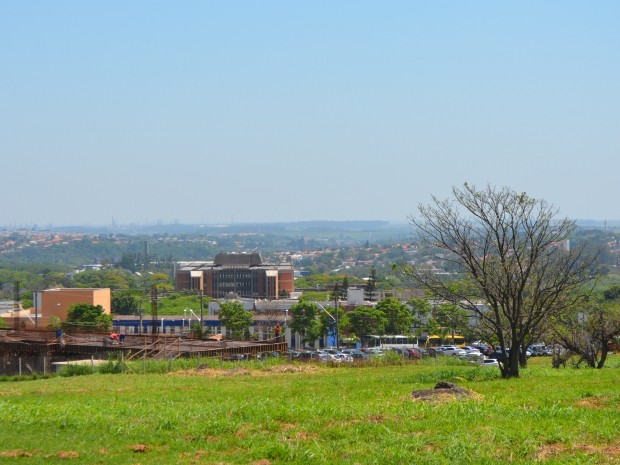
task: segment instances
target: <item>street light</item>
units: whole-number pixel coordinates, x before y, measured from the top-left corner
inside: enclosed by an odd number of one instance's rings
[[[339,347],[339,343],[338,324],[338,319],[336,318],[328,311],[318,302],[315,303],[321,308],[319,309],[323,310],[336,324],[336,335],[335,333],[336,346],[337,348]]]

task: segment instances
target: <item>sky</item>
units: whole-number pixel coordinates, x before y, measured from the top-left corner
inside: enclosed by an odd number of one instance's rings
[[[450,197],[452,187],[464,185],[507,187],[553,204],[562,215],[575,219],[620,220],[620,9],[619,1],[355,1],[77,1],[0,1],[0,165],[2,170],[0,226],[89,225],[171,223],[259,223],[320,220],[383,220],[406,223],[422,203]]]

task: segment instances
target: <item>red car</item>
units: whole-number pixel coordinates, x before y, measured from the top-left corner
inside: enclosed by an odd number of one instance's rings
[[[418,359],[422,358],[423,354],[421,350],[417,348],[407,348],[406,351],[407,357],[410,359]]]

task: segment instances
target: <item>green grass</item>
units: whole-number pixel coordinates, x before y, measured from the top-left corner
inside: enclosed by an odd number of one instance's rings
[[[248,364],[212,362],[195,371],[198,361],[186,361],[185,371],[168,373],[165,364],[161,374],[142,374],[137,368],[123,374],[100,374],[0,383],[0,463],[39,464],[71,463],[76,464],[303,464],[424,464],[547,463],[551,464],[620,463],[620,415],[619,362],[614,356],[607,370],[550,369],[548,359],[535,359],[519,379],[503,381],[495,370],[430,362],[392,366],[336,367],[297,366],[301,372],[272,361]],[[481,394],[478,399],[430,404],[411,399],[412,390],[429,388],[444,378]]]

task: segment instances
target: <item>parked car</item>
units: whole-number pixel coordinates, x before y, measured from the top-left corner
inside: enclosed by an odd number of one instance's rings
[[[333,356],[336,362],[351,362],[353,361],[353,357],[347,354],[341,353],[337,353],[339,354],[334,354]]]
[[[478,342],[471,345],[471,347],[477,348],[482,353],[488,356],[491,352],[495,351],[493,347],[487,344],[480,342]]]
[[[461,348],[457,346],[448,345],[444,345],[442,346],[441,346],[436,349],[438,354],[449,356],[461,356],[466,355],[466,351]]]
[[[482,360],[480,366],[485,367],[499,367],[499,363],[497,359],[489,358],[485,358],[487,359]]]
[[[537,345],[533,345],[528,348],[528,349],[531,353],[532,356],[548,356],[553,355],[552,350],[544,345],[545,344],[539,344]]]
[[[352,359],[357,360],[364,360],[369,358],[370,356],[366,353],[360,350],[356,349],[345,349],[340,352],[343,354],[351,356]]]
[[[417,348],[407,348],[406,351],[406,356],[410,359],[418,359],[423,358],[424,354],[421,349]]]
[[[304,351],[293,354],[292,360],[294,361],[303,362],[318,361],[319,357],[318,353],[314,352],[306,351]]]
[[[257,359],[276,358],[282,357],[280,356],[283,355],[279,352],[275,351],[271,352],[263,353],[257,355]]]
[[[476,348],[478,347],[470,346],[458,346],[462,349],[465,350],[468,354],[472,352],[479,353],[481,353],[480,349]]]
[[[374,357],[380,357],[384,356],[385,353],[383,349],[379,348],[370,348],[365,351],[369,356]]]
[[[339,362],[339,361],[335,355],[328,353],[323,352],[318,354],[318,361],[323,362],[328,362],[326,363],[333,362]]]

